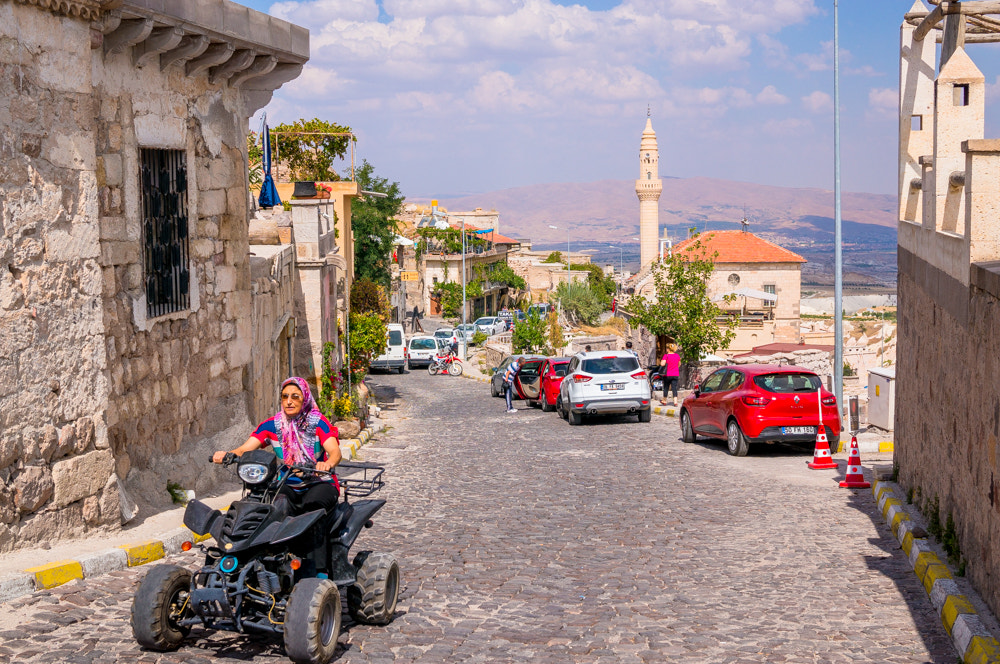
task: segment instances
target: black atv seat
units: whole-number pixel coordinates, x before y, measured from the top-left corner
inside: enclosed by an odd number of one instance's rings
[[[350,518],[354,510],[350,504],[345,502],[340,502],[332,511],[328,517],[329,526],[327,531],[331,534],[336,533]]]

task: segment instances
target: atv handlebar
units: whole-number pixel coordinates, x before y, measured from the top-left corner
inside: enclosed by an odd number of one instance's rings
[[[227,466],[233,464],[240,458],[232,452],[227,452],[220,463],[222,465]],[[209,463],[215,463],[213,454],[209,459]]]

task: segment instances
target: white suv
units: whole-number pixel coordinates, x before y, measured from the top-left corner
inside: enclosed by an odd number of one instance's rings
[[[557,405],[560,416],[568,420],[571,425],[581,424],[584,415],[636,413],[640,422],[650,422],[652,413],[650,387],[647,374],[639,365],[638,360],[628,351],[594,351],[578,353],[571,359],[561,385]]]

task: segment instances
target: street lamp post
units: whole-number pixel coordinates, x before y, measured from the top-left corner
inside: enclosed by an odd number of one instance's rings
[[[466,344],[465,340],[466,310],[466,243],[465,220],[464,215],[462,218],[462,320],[461,335],[455,335],[463,337],[460,346],[462,350],[461,355],[462,361],[466,360]]]

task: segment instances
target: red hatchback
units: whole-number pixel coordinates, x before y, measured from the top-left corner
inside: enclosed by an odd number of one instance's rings
[[[554,411],[560,391],[560,387],[571,357],[556,357],[547,359],[543,364],[540,371],[540,381],[539,401],[543,411]]]
[[[726,439],[729,453],[735,456],[746,456],[750,443],[766,442],[814,443],[822,409],[822,422],[832,450],[838,448],[840,436],[840,424],[835,395],[822,388],[822,379],[813,372],[796,366],[754,365],[724,366],[711,374],[683,401],[680,412],[682,435],[685,442],[695,442],[697,435]]]

